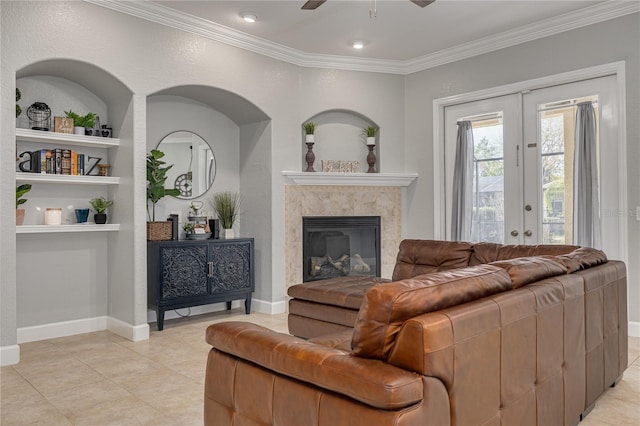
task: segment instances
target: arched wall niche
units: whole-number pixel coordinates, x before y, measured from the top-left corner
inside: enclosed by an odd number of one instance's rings
[[[355,111],[346,109],[331,109],[316,114],[301,123],[301,141],[305,141],[303,124],[311,121],[316,124],[315,135],[315,142],[313,149],[316,158],[314,169],[319,172],[323,171],[322,164],[323,160],[354,161],[359,161],[358,172],[366,172],[368,168],[366,159],[368,152],[365,139],[361,131],[368,126],[380,127],[375,121],[365,115]],[[305,158],[307,150],[306,146],[302,142],[302,170],[306,170],[307,164]],[[380,132],[377,133],[377,143],[380,139]],[[379,171],[379,160],[375,168]],[[378,149],[376,145],[376,155]]]
[[[216,158],[216,175],[212,186],[206,193],[196,199],[204,202],[204,214],[214,215],[210,202],[214,192],[229,191],[239,192],[243,200],[242,213],[234,227],[237,235],[255,238],[256,271],[256,284],[255,299],[270,300],[272,259],[271,211],[272,207],[272,178],[270,166],[272,151],[271,118],[258,106],[243,96],[221,88],[202,85],[182,85],[157,91],[147,97],[147,152],[156,147],[162,138],[173,131],[188,130],[198,134],[210,144]],[[168,214],[179,212],[182,222],[188,214],[190,201],[169,197],[160,201],[156,207],[156,220],[163,220]]]

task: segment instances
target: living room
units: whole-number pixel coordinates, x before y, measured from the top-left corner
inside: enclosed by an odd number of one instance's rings
[[[624,62],[622,69],[626,118],[623,131],[626,141],[622,203],[605,208],[621,221],[616,256],[628,265],[629,335],[640,337],[640,287],[637,281],[640,233],[634,206],[640,205],[640,190],[637,164],[640,159],[638,112],[640,108],[640,36],[638,2],[594,5],[603,8],[559,29],[548,29],[519,43],[511,42],[448,59],[434,55],[429,62],[374,69],[358,64],[345,65],[327,60],[316,65],[279,59],[217,40],[209,34],[154,22],[152,18],[116,10],[119,5],[104,5],[94,2],[2,2],[2,141],[2,199],[8,199],[16,180],[15,153],[16,123],[13,113],[13,91],[18,86],[23,92],[22,109],[38,101],[48,102],[57,115],[70,106],[94,108],[121,140],[108,173],[121,178],[117,187],[97,190],[116,201],[110,213],[121,230],[64,238],[66,234],[17,235],[12,212],[4,202],[0,229],[2,366],[20,362],[20,344],[85,332],[109,330],[131,341],[153,340],[154,313],[148,309],[146,296],[147,254],[143,163],[147,153],[171,130],[183,130],[189,117],[181,111],[186,103],[197,103],[229,119],[228,141],[238,144],[237,151],[221,155],[212,191],[238,191],[245,201],[238,229],[240,236],[255,238],[256,250],[254,312],[267,315],[283,314],[287,308],[286,290],[300,272],[290,269],[286,255],[290,250],[287,192],[298,186],[283,171],[303,172],[306,148],[302,142],[302,124],[327,112],[348,112],[369,120],[381,129],[376,149],[378,174],[417,175],[408,185],[396,187],[399,228],[383,249],[383,264],[393,265],[401,238],[442,239],[446,237],[439,225],[444,210],[440,204],[440,173],[433,161],[438,149],[436,132],[437,100]],[[37,224],[43,209],[58,201],[37,185],[27,205],[27,220]],[[165,199],[159,203],[158,217],[163,219],[175,210],[186,216],[190,201]],[[66,105],[59,94],[78,91],[76,84],[97,97],[89,102],[70,96]],[[159,103],[169,100],[180,105],[172,117],[156,113]],[[316,141],[323,160],[349,160],[336,151],[322,153],[322,141]],[[85,189],[61,193],[67,199],[88,199],[92,193]],[[197,129],[214,144],[215,131]],[[209,311],[225,309],[219,303]]]

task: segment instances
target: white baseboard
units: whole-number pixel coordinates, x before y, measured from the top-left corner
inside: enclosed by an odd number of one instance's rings
[[[106,316],[99,317],[45,324],[37,326],[25,327],[17,329],[17,338],[18,344],[75,335],[105,330],[108,330],[123,337],[133,341],[145,340],[149,338],[149,327],[146,323],[138,326],[134,326],[130,324],[115,318]]]
[[[629,320],[628,327],[628,335],[631,337],[640,337],[640,322],[630,321]]]
[[[107,316],[100,317],[88,318],[83,319],[52,323],[35,326],[19,328],[17,330],[17,344],[49,339],[99,331],[107,329]]]
[[[107,329],[112,332],[121,336],[129,340],[134,341],[149,340],[149,325],[146,323],[141,325],[135,326],[120,320],[112,317],[107,317]]]
[[[17,364],[20,360],[20,349],[18,345],[13,345],[9,346],[0,347],[0,366],[7,366]]]
[[[252,307],[254,311],[258,312],[272,315],[284,313],[286,312],[286,305],[285,301],[271,302],[265,301],[258,299],[252,299]]]

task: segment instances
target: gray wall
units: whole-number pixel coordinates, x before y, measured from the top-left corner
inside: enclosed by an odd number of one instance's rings
[[[406,103],[406,169],[419,171],[421,178],[408,191],[408,234],[416,238],[428,238],[434,236],[433,199],[433,100],[445,97],[489,88],[618,61],[626,61],[627,156],[628,166],[628,205],[635,213],[635,206],[640,205],[640,169],[636,166],[640,161],[640,60],[640,18],[638,14],[634,14],[482,55],[420,72],[407,76],[405,89]],[[630,212],[623,212],[628,218],[629,263],[628,267],[630,320],[640,322],[640,265],[637,261],[640,257],[640,224]]]

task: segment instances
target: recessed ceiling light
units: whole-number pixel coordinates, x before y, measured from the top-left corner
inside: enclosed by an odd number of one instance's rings
[[[257,16],[255,13],[251,12],[244,12],[240,15],[245,22],[252,23],[256,22],[257,18]]]
[[[362,49],[364,47],[365,43],[364,41],[353,41],[352,43],[352,47],[355,49]]]

